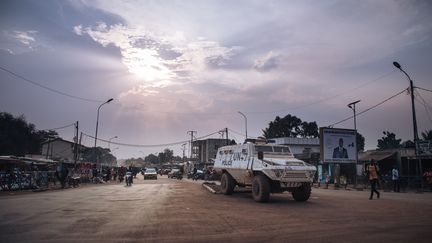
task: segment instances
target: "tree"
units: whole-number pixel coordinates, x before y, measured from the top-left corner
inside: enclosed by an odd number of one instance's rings
[[[159,153],[158,155],[159,161],[160,163],[164,163],[171,162],[173,158],[173,150],[171,150],[167,148],[165,149],[164,150],[164,151]]]
[[[58,137],[57,132],[53,131],[38,131],[33,124],[27,122],[24,116],[15,117],[9,113],[4,112],[0,112],[0,155],[6,155],[23,156],[26,154],[39,154],[41,150],[41,143],[47,140],[48,137]]]
[[[52,140],[58,138],[59,138],[59,136],[57,132],[53,130],[40,130],[36,132],[38,133],[38,135],[43,142],[48,140]]]
[[[432,129],[428,130],[427,130],[421,133],[422,138],[427,141],[428,140],[432,140]]]
[[[113,165],[117,158],[110,153],[110,149],[99,147],[89,147],[91,148],[84,147],[81,151],[83,160],[86,161],[90,161],[98,163]]]
[[[263,132],[263,136],[268,139],[270,138],[285,137],[301,137],[312,138],[319,137],[318,127],[316,122],[304,122],[299,118],[295,116],[289,114],[282,118],[276,116],[275,120],[270,122],[268,127],[262,130]]]
[[[364,151],[365,143],[365,139],[363,135],[357,132],[356,138],[357,146],[357,152],[362,151]]]
[[[300,135],[301,137],[310,138],[314,138],[319,137],[319,135],[318,126],[316,122],[302,122],[301,127]]]
[[[401,147],[401,139],[396,139],[396,135],[395,134],[388,131],[383,131],[384,136],[380,139],[378,139],[378,144],[377,146],[378,150],[390,149],[399,148]]]
[[[145,165],[145,160],[143,158],[139,157],[137,158],[129,158],[124,161],[124,165],[128,167],[130,166],[135,167],[144,167]]]
[[[158,164],[160,163],[159,158],[159,157],[153,154],[150,154],[144,158],[144,161],[152,164]]]

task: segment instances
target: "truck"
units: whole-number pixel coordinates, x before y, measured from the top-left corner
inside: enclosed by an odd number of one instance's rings
[[[294,157],[290,150],[289,146],[266,143],[252,143],[247,143],[220,147],[217,152],[214,167],[217,173],[221,174],[221,189],[223,194],[230,195],[234,192],[234,187],[251,187],[253,199],[258,202],[268,202],[270,198],[270,193],[281,193],[285,191],[291,192],[293,198],[297,201],[307,201],[311,194],[311,184],[315,175],[316,167]]]

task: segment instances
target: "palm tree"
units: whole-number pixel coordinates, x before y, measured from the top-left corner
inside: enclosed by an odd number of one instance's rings
[[[427,130],[421,133],[423,140],[432,140],[432,129],[428,130]]]

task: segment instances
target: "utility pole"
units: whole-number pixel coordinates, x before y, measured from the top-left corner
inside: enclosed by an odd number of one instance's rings
[[[184,163],[185,153],[185,149],[186,143],[185,143],[180,146],[182,146],[181,150],[182,148],[182,154],[183,154],[182,158],[182,162]]]
[[[79,125],[79,121],[76,121],[75,126],[75,136],[74,140],[75,144],[74,151],[74,166],[76,166],[78,155],[78,135]]]
[[[360,102],[362,100],[359,100],[352,102],[346,106],[350,107],[349,108],[353,110],[354,114],[354,125],[355,135],[356,145],[357,145],[357,137],[356,120],[356,104]],[[356,147],[356,152],[355,150],[356,155],[355,170],[355,186],[353,187],[357,188],[357,173],[358,155],[358,150],[357,146]]]
[[[226,145],[229,145],[228,131],[228,128],[225,128],[226,141]]]
[[[81,149],[81,142],[82,140],[83,132],[80,133],[79,144],[78,154],[77,157],[79,158],[80,157]]]
[[[51,142],[51,137],[49,137],[48,140],[46,154],[46,159],[50,158],[49,157],[49,154]]]
[[[193,138],[195,133],[196,135],[197,131],[193,131],[191,130],[192,131],[187,131],[188,136],[189,134],[191,135],[190,146],[190,158],[192,161],[192,157],[193,151],[192,153],[193,147]]]
[[[417,144],[419,139],[418,136],[417,124],[415,107],[414,98],[414,89],[413,82],[409,75],[402,69],[401,65],[397,62],[393,62],[393,65],[406,75],[410,83],[410,88],[411,102],[412,110],[413,128],[414,137],[415,149],[415,153],[417,157]]]
[[[245,114],[239,111],[237,112],[244,117],[245,121],[245,144],[247,140],[248,139],[247,130],[247,118]]]
[[[220,134],[222,139],[224,138],[225,130],[220,130],[219,133]]]

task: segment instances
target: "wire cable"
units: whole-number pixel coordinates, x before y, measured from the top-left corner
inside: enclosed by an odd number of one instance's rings
[[[245,134],[243,134],[234,130],[233,130],[229,128],[228,129],[229,131],[233,133],[238,135],[245,136]]]
[[[81,100],[89,102],[100,103],[105,101],[90,99],[81,97],[73,95],[54,89],[38,83],[22,76],[16,73],[5,68],[0,66],[0,69],[20,79],[39,87],[58,94],[69,97],[70,98]]]
[[[275,113],[291,110],[296,110],[311,106],[317,104],[330,100],[337,98],[359,89],[372,83],[376,82],[385,78],[391,75],[398,70],[393,70],[369,81],[367,81],[351,89],[344,91],[337,93],[339,94],[329,96],[312,102],[307,104],[288,109],[288,108],[266,111],[244,111],[244,113],[254,114]],[[239,113],[233,111],[219,112],[217,113],[213,112],[209,113],[187,112],[165,111],[158,111],[158,113],[164,114],[175,115],[187,115],[208,116],[233,115]],[[125,108],[133,109],[137,109],[136,105],[132,106],[128,106],[120,103],[114,103],[114,104],[123,106]],[[143,105],[142,103],[137,105]],[[141,111],[143,109],[139,109]]]
[[[75,125],[77,123],[73,123],[71,124],[59,127],[48,129],[41,129],[46,131],[53,130],[58,130],[70,127]]]
[[[358,116],[367,112],[377,107],[378,106],[383,104],[388,101],[405,92],[409,89],[407,88],[390,97],[382,101],[375,105],[368,108],[367,109],[360,112],[355,115]],[[354,118],[354,115],[353,115],[349,117],[337,122],[330,125],[327,127],[334,127],[336,125],[351,119]]]
[[[190,140],[186,140],[177,142],[162,144],[154,144],[150,145],[134,144],[125,143],[115,142],[111,142],[108,140],[97,138],[98,142],[99,141],[105,142],[121,146],[134,147],[168,147],[178,145],[180,145],[184,143],[190,142]],[[198,140],[217,134],[218,134],[220,130],[217,131],[204,136],[198,137],[195,139]],[[95,139],[96,138],[92,136],[85,133],[82,134],[93,139]]]
[[[416,100],[421,104],[422,104],[426,112],[426,114],[430,122],[432,123],[432,117],[430,111],[431,110],[432,110],[429,106],[426,101],[420,94],[418,91],[415,91],[416,97],[415,95],[415,100]]]
[[[427,89],[419,87],[414,87],[417,89],[424,90],[425,91],[432,92],[432,90]]]
[[[340,92],[339,94],[334,95],[323,98],[307,104],[288,109],[284,109],[269,111],[246,111],[245,113],[255,114],[270,113],[275,113],[290,110],[296,110],[310,106],[334,99],[341,96],[346,95],[346,94],[361,88],[365,86],[378,81],[387,77],[396,72],[396,70],[393,70],[389,72],[374,79],[370,81],[368,81],[344,92]]]

